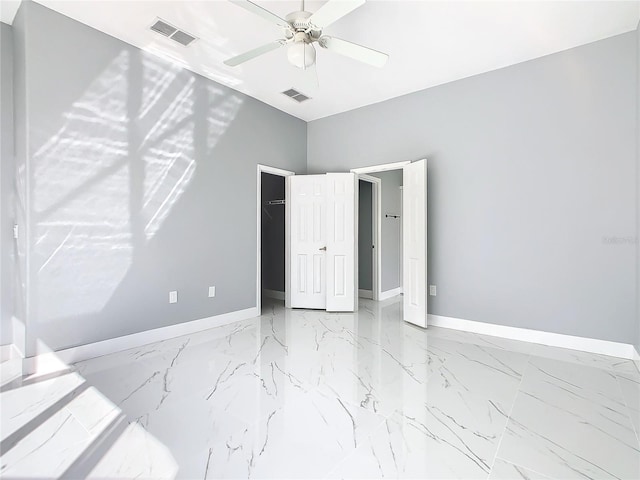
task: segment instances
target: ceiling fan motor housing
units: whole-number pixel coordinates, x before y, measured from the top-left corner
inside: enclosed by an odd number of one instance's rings
[[[292,38],[296,33],[303,32],[308,35],[311,42],[317,40],[321,34],[322,31],[309,22],[309,18],[311,17],[312,13],[304,11],[299,11],[297,12],[292,12],[286,16],[286,20],[292,29],[285,29],[285,34],[288,38]]]
[[[292,29],[285,29],[285,34],[288,40],[292,41],[288,48],[287,56],[290,63],[300,69],[305,69],[313,65],[316,59],[316,53],[314,48],[311,44],[319,39],[321,32],[320,30],[314,30],[312,25],[308,20],[312,14],[306,11],[292,12],[285,17]]]
[[[294,12],[289,14],[285,17],[286,21],[291,25],[294,30],[299,31],[303,31],[309,28],[310,24],[308,21],[312,14],[310,12],[302,11]]]

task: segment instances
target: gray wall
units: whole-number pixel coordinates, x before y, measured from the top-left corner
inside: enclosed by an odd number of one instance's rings
[[[438,285],[438,297],[430,297],[429,309],[432,314],[628,343],[636,335],[635,302],[635,247],[627,240],[635,235],[636,89],[636,34],[632,32],[580,47],[308,123],[308,172],[344,171],[357,167],[428,157],[428,205],[429,283]]]
[[[27,165],[26,192],[29,262],[27,329],[27,355],[33,354],[37,339],[55,350],[255,306],[256,270],[256,163],[260,163],[304,173],[306,169],[306,123],[274,108],[133,47],[32,2],[23,2],[13,28],[24,48],[16,50],[16,61],[26,74],[24,90],[15,105],[25,109],[17,133],[19,160]],[[168,304],[168,291],[178,289],[178,304]],[[209,285],[216,285],[216,298],[207,298]]]
[[[12,291],[14,248],[12,233],[13,218],[12,207],[14,200],[15,159],[13,138],[14,134],[13,115],[13,34],[11,26],[0,22],[0,345],[12,343],[11,319],[13,310]]]
[[[635,347],[640,356],[640,22],[635,32],[636,34],[636,102],[636,183],[636,271],[636,336]]]
[[[370,174],[381,179],[381,203],[382,207],[381,218],[381,275],[383,292],[398,288],[402,285],[401,270],[401,244],[402,218],[387,218],[386,215],[401,215],[401,199],[402,193],[400,189],[403,179],[401,170],[395,170]]]
[[[281,200],[285,198],[285,177],[270,174],[262,172],[262,186],[261,190],[263,207],[261,222],[261,232],[262,236],[261,255],[262,288],[280,292],[285,292],[285,205],[264,206],[264,203],[271,200]]]
[[[361,180],[359,181],[358,216],[358,288],[361,290],[373,290],[373,226],[372,183]]]

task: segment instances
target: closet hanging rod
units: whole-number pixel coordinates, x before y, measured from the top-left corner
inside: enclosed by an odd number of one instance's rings
[[[285,205],[285,200],[273,200],[269,201],[267,201],[266,200],[265,205]]]

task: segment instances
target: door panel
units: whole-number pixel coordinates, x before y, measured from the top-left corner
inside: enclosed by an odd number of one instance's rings
[[[327,173],[327,183],[327,294],[326,309],[330,311],[339,311],[352,312],[357,310],[357,251],[358,229],[357,208],[358,180],[354,173]]]
[[[290,268],[291,283],[290,307],[297,308],[326,309],[326,254],[324,249],[326,245],[326,216],[325,201],[326,175],[287,176],[288,197],[290,216],[290,231],[295,233],[291,236],[290,249],[290,256],[292,260]]]
[[[426,328],[427,324],[427,202],[427,175],[426,160],[420,160],[403,167],[403,213],[404,217],[403,226],[403,304],[404,320],[421,327]]]

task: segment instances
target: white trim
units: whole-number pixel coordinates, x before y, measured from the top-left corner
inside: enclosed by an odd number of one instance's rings
[[[4,345],[0,346],[0,363],[5,362],[10,360],[19,359],[23,358],[22,354],[16,346],[12,344],[7,344],[9,345]]]
[[[360,289],[359,288],[358,293],[359,298],[373,299],[373,292],[372,290]]]
[[[12,343],[19,352],[22,358],[26,357],[25,356],[26,348],[26,331],[25,324],[14,316],[13,315],[11,319],[12,333]]]
[[[262,289],[262,296],[264,297],[276,299],[281,300],[285,300],[285,292],[268,289]]]
[[[373,176],[365,174],[358,174],[358,178],[362,180],[367,181],[371,183],[381,183],[381,179],[378,177]]]
[[[257,253],[256,260],[256,308],[260,311],[262,290],[261,283],[261,221],[262,215],[261,192],[261,174],[264,173],[285,177],[296,174],[294,172],[260,164],[257,164],[257,187],[256,192],[257,210],[256,225],[257,223],[256,236],[256,249]],[[285,185],[285,209],[286,207],[286,200],[288,196],[288,192]],[[286,265],[285,267],[285,276],[288,275]],[[285,217],[285,226],[289,219]],[[285,263],[288,257],[285,252]],[[287,284],[285,279],[285,291]],[[287,237],[285,234],[285,243]]]
[[[402,169],[406,165],[410,164],[410,161],[403,161],[397,162],[384,164],[365,167],[361,167],[352,169],[349,171],[358,174],[370,173],[377,172],[381,172],[391,170]]]
[[[428,326],[434,326],[453,329],[510,339],[593,353],[628,359],[634,359],[634,347],[628,344],[596,339],[587,338],[515,327],[506,326],[428,314]]]
[[[285,308],[291,308],[291,294],[292,290],[291,285],[291,244],[290,240],[291,236],[291,202],[286,200],[285,205]],[[291,177],[285,177],[285,199],[291,199]]]
[[[379,297],[379,301],[382,301],[401,294],[402,292],[402,287],[398,287],[393,289],[382,292],[381,293]]]
[[[73,363],[165,340],[190,334],[259,316],[259,310],[256,306],[246,309],[200,319],[145,331],[84,345],[69,348],[53,352],[49,351],[42,344],[37,347],[38,352],[36,356],[25,358],[24,363],[25,374],[31,374],[36,373],[40,374],[58,370],[64,368]]]
[[[24,324],[14,317],[11,318],[12,330],[11,340],[13,343],[0,346],[0,385],[4,385],[13,380],[22,376],[23,372],[23,365],[25,341],[25,331]]]
[[[278,176],[283,176],[285,177],[291,175],[295,175],[295,172],[282,169],[265,165],[259,164],[257,166],[259,172],[272,174]]]
[[[23,358],[18,348],[12,344],[0,346],[0,385],[4,385],[13,380],[21,377],[23,373]]]
[[[400,288],[403,289],[404,285],[404,232],[404,197],[403,186],[399,186],[400,194],[400,226],[399,257],[399,276]],[[404,177],[404,171],[403,173],[403,179]],[[428,297],[427,299],[427,305],[428,303]],[[428,267],[427,270],[428,273]]]
[[[376,300],[380,299],[382,284],[382,242],[381,223],[382,208],[381,204],[382,190],[381,186],[383,181],[380,178],[364,174],[359,174],[357,178],[372,184],[372,196],[373,210],[372,214],[373,222],[373,238],[374,250],[373,275],[372,297],[364,297]]]
[[[12,348],[6,348],[3,355],[8,355],[10,357],[0,363],[0,385],[3,386],[12,381],[23,376],[23,360],[16,348],[12,345],[7,345],[3,347],[14,347]]]

